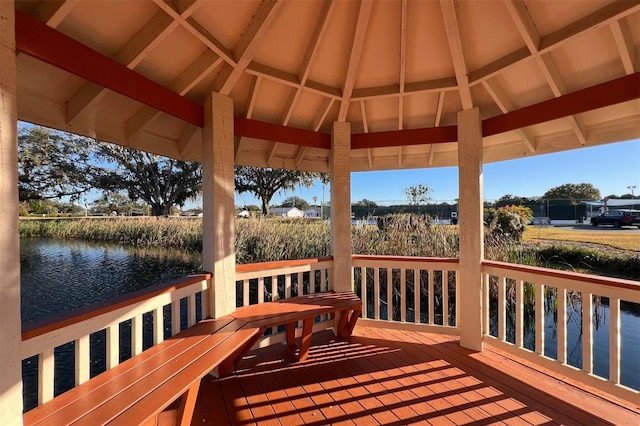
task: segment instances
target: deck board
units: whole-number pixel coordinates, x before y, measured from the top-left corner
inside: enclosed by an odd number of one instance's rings
[[[574,383],[548,374],[538,367],[532,368],[525,361],[511,359],[491,347],[479,354],[461,348],[457,336],[356,326],[353,337],[345,340],[335,338],[331,332],[314,333],[309,358],[305,363],[286,362],[286,348],[281,344],[249,352],[233,375],[219,380],[208,375],[203,381],[192,425],[254,424],[361,425],[419,424],[423,425],[488,424],[525,425],[576,424],[594,425],[598,424],[637,425],[640,418],[640,407],[579,388]]]

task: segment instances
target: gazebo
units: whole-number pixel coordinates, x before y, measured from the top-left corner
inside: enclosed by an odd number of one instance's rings
[[[458,334],[460,347],[480,352],[487,344],[616,398],[638,407],[639,392],[620,383],[620,300],[640,303],[640,283],[485,261],[483,251],[483,204],[482,165],[489,163],[640,138],[640,5],[637,1],[453,0],[427,1],[322,0],[296,1],[149,0],[145,1],[0,1],[0,271],[0,414],[3,424],[22,424],[21,359],[40,354],[40,401],[53,399],[53,347],[59,343],[56,325],[27,337],[21,332],[17,176],[17,120],[21,120],[175,158],[202,162],[204,190],[203,259],[207,275],[188,287],[207,300],[205,316],[220,317],[236,309],[236,283],[278,275],[320,277],[323,284],[308,291],[354,289],[354,271],[373,270],[374,300],[367,300],[366,290],[360,295],[373,316],[363,315],[357,326]],[[457,166],[459,175],[460,259],[378,259],[351,255],[350,172]],[[272,267],[236,268],[234,249],[234,164],[326,172],[331,174],[332,258]],[[409,301],[402,286],[403,313],[408,303],[419,312],[423,293],[433,298],[433,271],[456,274],[456,294],[441,294],[442,299],[457,298],[454,324],[434,324],[431,302],[428,322],[380,319],[382,270],[426,271],[430,277]],[[522,328],[522,283],[532,283],[536,289],[536,350],[524,350],[520,331],[514,344],[504,339],[505,282],[517,285],[517,325]],[[591,295],[608,296],[611,310],[609,377],[593,375]],[[583,294],[583,357],[581,370],[566,364],[566,292],[574,290]],[[555,360],[544,356],[543,291],[547,286],[558,289],[558,354]],[[487,287],[490,278],[499,280],[499,336],[489,336]],[[88,373],[79,371],[76,382],[87,381]],[[113,330],[110,322],[99,326]]]

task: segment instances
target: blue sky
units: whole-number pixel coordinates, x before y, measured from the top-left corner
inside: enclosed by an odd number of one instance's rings
[[[586,148],[558,153],[534,156],[521,159],[496,163],[484,164],[484,200],[495,200],[506,194],[531,197],[540,196],[551,188],[567,183],[590,183],[600,190],[602,196],[614,194],[620,195],[631,192],[628,186],[635,185],[634,195],[640,194],[640,140]],[[457,167],[443,168],[419,169],[396,171],[351,173],[351,193],[352,203],[364,198],[375,201],[379,204],[391,204],[406,203],[404,189],[410,185],[425,184],[432,188],[432,200],[453,202],[458,196],[458,182]],[[312,203],[315,195],[319,204],[323,198],[323,186],[319,183],[310,189],[303,188],[276,194],[272,200],[271,205],[277,205],[290,196],[298,196]],[[236,195],[236,205],[240,206],[253,204],[260,205],[259,201],[250,194],[246,193],[241,195]],[[324,200],[329,201],[329,186],[324,189]]]

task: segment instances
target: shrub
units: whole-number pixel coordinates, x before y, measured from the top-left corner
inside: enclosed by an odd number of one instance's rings
[[[507,206],[498,209],[490,208],[485,210],[485,223],[489,229],[489,233],[494,236],[503,236],[516,241],[520,241],[525,230],[527,222],[524,217]]]

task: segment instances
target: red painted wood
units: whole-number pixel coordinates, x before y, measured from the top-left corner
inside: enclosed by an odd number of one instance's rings
[[[237,136],[241,136],[278,142],[315,148],[331,149],[331,136],[328,134],[270,123],[256,120],[239,117],[234,117],[234,132]]]
[[[432,262],[452,264],[458,264],[460,259],[454,258],[421,257],[405,256],[395,256],[373,255],[352,255],[352,260],[365,260],[374,261],[409,262]]]
[[[440,127],[400,130],[394,131],[354,134],[351,137],[351,149],[358,149],[375,148],[397,146],[404,146],[428,144],[437,144],[457,141],[457,126],[445,126]]]
[[[202,106],[133,71],[91,48],[71,38],[22,12],[17,9],[15,13],[16,43],[17,50],[42,61],[67,71],[73,74],[174,116],[200,127],[204,126],[204,110]]]
[[[482,133],[484,137],[518,129],[577,114],[640,98],[640,73],[633,74],[580,90],[549,100],[532,105],[501,115],[483,120],[482,127]]]

